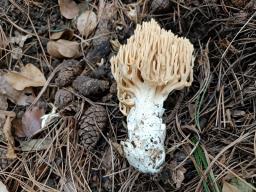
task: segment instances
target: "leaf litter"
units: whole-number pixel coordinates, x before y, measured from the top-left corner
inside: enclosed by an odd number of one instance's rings
[[[255,190],[255,95],[255,79],[256,73],[255,56],[255,2],[249,0],[243,1],[185,0],[180,2],[164,0],[140,1],[127,0],[123,1],[81,1],[77,0],[41,1],[19,1],[0,2],[1,11],[0,20],[0,66],[1,70],[0,85],[1,110],[0,115],[1,134],[0,151],[4,153],[1,157],[0,162],[5,160],[7,153],[11,157],[19,157],[1,164],[1,177],[10,191],[121,191],[206,191]],[[195,54],[194,81],[191,88],[182,92],[172,93],[164,104],[167,129],[166,148],[170,149],[166,157],[166,165],[158,175],[152,176],[139,173],[131,167],[124,157],[120,142],[127,137],[126,120],[119,111],[114,79],[111,73],[109,60],[133,33],[137,23],[155,18],[162,28],[170,30],[179,36],[184,36],[190,39],[196,50]],[[35,101],[41,100],[46,104],[43,109],[36,104],[29,106]],[[31,65],[26,73],[21,72],[28,66],[23,64]],[[12,112],[17,117],[5,115]],[[226,179],[227,175],[231,175],[233,179]],[[214,181],[215,186],[209,181]],[[251,185],[251,189],[245,188]]]

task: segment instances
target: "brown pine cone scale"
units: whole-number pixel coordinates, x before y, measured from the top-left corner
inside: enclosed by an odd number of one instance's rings
[[[105,107],[99,105],[95,105],[88,108],[82,116],[79,122],[79,128],[78,133],[79,143],[85,147],[89,149],[91,149],[96,146],[97,143],[101,135],[101,134],[99,130],[103,131],[107,123],[108,118],[107,113]]]

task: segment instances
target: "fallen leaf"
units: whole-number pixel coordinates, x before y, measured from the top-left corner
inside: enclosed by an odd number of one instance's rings
[[[17,91],[16,96],[17,97],[13,98],[14,103],[18,104],[16,105],[26,106],[31,105],[29,104],[33,103],[34,99],[35,99],[35,95],[32,88],[28,87],[21,91]]]
[[[22,117],[22,124],[18,127],[16,127],[15,131],[15,135],[18,137],[31,137],[35,135],[41,128],[41,117],[44,115],[45,111],[43,107],[37,106],[33,106],[32,108],[27,110]]]
[[[241,192],[238,190],[239,189],[229,183],[225,181],[223,183],[222,192]]]
[[[237,188],[239,192],[251,192],[255,191],[255,187],[254,189],[253,186],[249,183],[248,183],[245,181],[241,180],[238,178],[235,177],[231,179],[230,184]]]
[[[6,185],[3,184],[1,180],[0,183],[0,191],[3,192],[8,192]]]
[[[23,132],[19,130],[22,130],[22,117],[19,116],[23,114],[26,112],[21,112],[21,111],[19,112],[20,114],[17,113],[17,117],[12,121],[12,126],[14,130],[13,133],[15,136],[16,137],[25,137]]]
[[[64,39],[60,39],[56,41],[49,41],[47,44],[47,50],[50,55],[56,58],[76,58],[80,56],[79,45],[80,44],[74,41],[62,40]]]
[[[73,30],[69,29],[65,29],[65,30],[51,34],[50,39],[53,40],[63,39],[67,40],[71,40],[73,38],[73,34],[74,34]]]
[[[22,151],[27,152],[38,151],[48,149],[52,144],[52,139],[48,138],[45,138],[41,139],[33,139],[24,141],[20,141],[20,146]]]
[[[3,130],[5,137],[5,138],[7,142],[7,152],[6,157],[9,159],[13,159],[17,158],[17,155],[16,155],[14,147],[15,147],[15,144],[11,129],[11,123],[16,114],[13,112],[12,112],[13,113],[12,115],[8,115],[5,122],[3,129]]]
[[[72,0],[58,0],[58,1],[60,8],[61,15],[65,17],[67,19],[72,19],[76,17],[77,15],[78,17],[79,12],[79,8],[77,4]]]
[[[79,16],[77,20],[77,28],[81,35],[87,37],[93,32],[97,25],[97,17],[95,13],[93,11],[89,10],[87,11],[86,11]]]
[[[34,93],[32,89],[33,88],[25,88],[24,90],[20,91],[17,90],[12,87],[7,81],[3,74],[0,74],[0,97],[2,102],[6,102],[6,98],[15,104],[24,106],[29,105],[34,101],[35,97]],[[5,110],[7,102],[6,104],[2,103],[1,103],[2,109]]]
[[[21,68],[21,72],[11,71],[4,75],[7,81],[11,86],[17,90],[23,90],[27,87],[38,87],[43,86],[46,82],[46,80],[42,72],[36,67],[32,64],[27,64],[26,66]]]

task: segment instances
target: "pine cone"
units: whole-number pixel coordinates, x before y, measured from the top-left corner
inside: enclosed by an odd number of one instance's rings
[[[65,116],[73,116],[80,110],[81,106],[82,105],[78,102],[75,101],[71,103],[60,110],[60,114],[64,115]]]
[[[91,149],[95,146],[99,139],[101,135],[99,129],[102,130],[104,129],[107,123],[107,113],[104,107],[97,105],[96,106],[92,106],[88,108],[88,109],[82,116],[79,122],[79,128],[78,133],[79,139],[79,143],[85,147],[89,149]]]
[[[60,64],[64,66],[60,69],[60,70],[56,79],[55,80],[56,85],[60,87],[63,87],[71,84],[74,79],[82,72],[82,67],[81,63],[76,60],[70,59],[72,60],[65,60]]]
[[[71,102],[73,101],[74,97],[72,93],[68,91],[63,89],[60,89],[56,92],[55,97],[55,103],[54,101],[55,106],[59,108],[60,109],[61,109],[66,106]]]
[[[104,80],[100,80],[88,77],[89,76],[79,76],[74,80],[73,85],[73,87],[81,94],[86,97],[93,98],[94,98],[95,95],[98,95],[104,92],[108,89],[109,89],[109,82]]]

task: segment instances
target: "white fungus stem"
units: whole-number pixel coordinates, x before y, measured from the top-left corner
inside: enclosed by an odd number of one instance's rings
[[[135,102],[135,106],[131,109],[127,118],[128,136],[128,140],[122,143],[124,149],[125,155],[130,164],[137,168],[140,171],[146,173],[156,173],[160,171],[163,164],[165,160],[165,154],[164,143],[166,132],[166,126],[162,122],[162,116],[164,111],[163,106],[163,99],[156,99],[153,88],[148,86],[141,89],[143,90],[140,95],[136,97]]]

